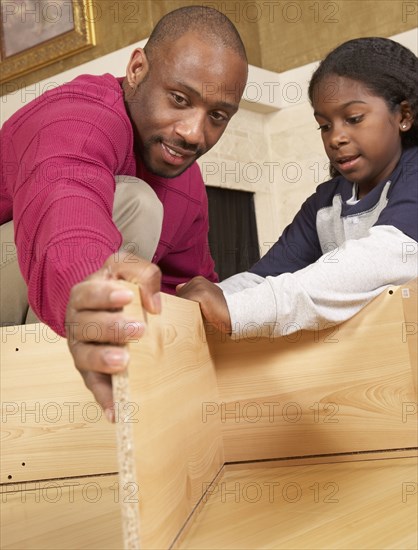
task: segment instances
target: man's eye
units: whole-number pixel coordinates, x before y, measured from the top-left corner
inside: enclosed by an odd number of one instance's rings
[[[212,112],[210,116],[217,122],[229,121],[228,120],[228,116],[222,113],[218,112],[214,111],[216,112]]]
[[[172,97],[175,102],[176,103],[180,105],[186,105],[187,102],[185,98],[182,96],[178,94],[174,93],[172,93]]]

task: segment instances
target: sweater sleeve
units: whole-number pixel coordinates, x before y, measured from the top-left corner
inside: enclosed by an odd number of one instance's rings
[[[101,267],[106,258],[120,247],[121,237],[112,220],[112,212],[115,182],[114,174],[126,171],[129,155],[131,130],[117,111],[102,101],[85,100],[63,93],[60,97],[32,109],[14,130],[13,147],[21,168],[16,179],[13,192],[15,235],[20,267],[28,286],[29,302],[39,318],[61,335],[65,335],[65,315],[70,291],[73,285]]]
[[[316,221],[318,194],[315,193],[305,201],[301,208],[291,223],[287,226],[278,240],[262,258],[248,270],[249,272],[264,277],[271,275],[278,275],[288,272],[292,273],[304,268],[317,260],[322,254],[316,226]]]
[[[210,251],[208,240],[209,223],[208,202],[205,185],[198,164],[194,163],[175,184],[182,187],[176,189],[176,194],[171,190],[171,194],[175,196],[175,202],[168,200],[164,201],[165,219],[162,236],[160,240],[160,247],[166,241],[170,241],[170,246],[157,262],[163,273],[162,291],[174,294],[176,285],[186,282],[196,276],[201,275],[213,283],[219,280],[215,270],[215,264]],[[178,217],[179,212],[183,212],[183,216]]]
[[[239,274],[219,284],[224,291],[230,314],[234,338],[260,336],[277,337],[301,330],[315,330],[323,328],[330,324],[338,324],[350,318],[390,285],[400,285],[418,276],[418,243],[393,226],[377,226],[371,228],[367,236],[357,240],[348,240],[339,248],[320,257],[318,261],[294,273],[285,273],[278,276],[258,277],[253,274]]]
[[[196,267],[198,274],[212,282],[216,282],[220,279],[215,271],[215,264],[211,254],[208,240],[209,226],[208,200],[204,184],[202,179],[202,197],[200,209],[196,218],[191,228],[190,234],[191,238],[189,242],[190,252],[192,256],[196,257]]]

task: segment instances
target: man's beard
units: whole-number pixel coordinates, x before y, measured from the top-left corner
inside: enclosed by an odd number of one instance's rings
[[[147,171],[155,175],[169,179],[175,178],[179,176],[193,164],[199,157],[203,155],[205,151],[200,148],[200,147],[189,144],[183,140],[179,139],[174,141],[168,142],[161,136],[153,136],[141,145],[137,142],[136,149],[137,154],[139,155]],[[170,172],[167,174],[165,169],[158,169],[154,167],[150,161],[151,157],[151,149],[153,145],[163,143],[168,146],[178,147],[186,151],[192,152],[195,156],[190,158],[190,161],[186,163],[185,167],[180,167],[176,173]]]

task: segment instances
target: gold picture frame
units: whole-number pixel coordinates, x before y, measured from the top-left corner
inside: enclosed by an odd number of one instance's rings
[[[94,18],[90,0],[7,0],[2,3],[0,58],[0,83],[4,83],[92,47],[95,45]],[[25,27],[29,23],[31,32],[25,32]],[[20,45],[17,42],[16,36],[20,37]]]

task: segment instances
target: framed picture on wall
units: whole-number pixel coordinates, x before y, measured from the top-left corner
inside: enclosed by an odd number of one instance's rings
[[[94,46],[95,42],[93,20],[91,12],[91,2],[87,0],[2,0],[0,27],[1,34],[0,49],[0,82],[6,82],[18,76],[29,73],[47,65]]]

